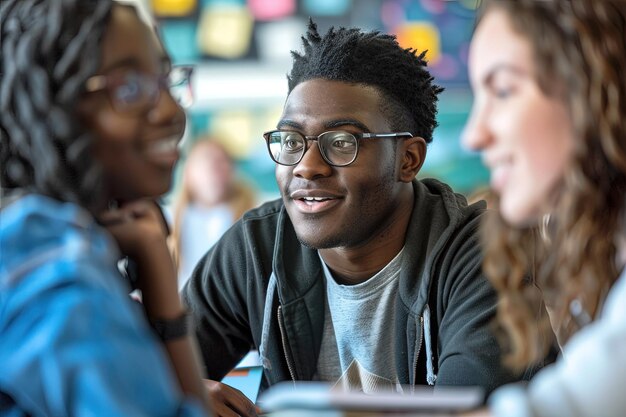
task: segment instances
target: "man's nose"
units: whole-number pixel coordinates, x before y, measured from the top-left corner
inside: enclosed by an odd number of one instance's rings
[[[329,176],[332,172],[332,168],[323,157],[317,140],[307,138],[307,148],[300,162],[294,167],[293,174],[296,176],[302,177],[310,180],[319,177]]]

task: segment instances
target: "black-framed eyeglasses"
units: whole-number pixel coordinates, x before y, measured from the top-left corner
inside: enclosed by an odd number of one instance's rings
[[[281,165],[292,166],[300,162],[309,147],[308,141],[317,141],[323,159],[331,166],[342,167],[349,165],[356,160],[358,153],[360,140],[364,139],[387,138],[414,137],[410,132],[388,133],[352,133],[344,131],[329,131],[316,136],[305,136],[296,131],[275,130],[262,134],[266,141],[269,153],[273,161]]]
[[[173,66],[167,74],[157,75],[140,72],[135,70],[121,69],[105,75],[96,75],[89,78],[85,86],[86,92],[90,93],[105,90],[114,109],[121,113],[139,113],[151,108],[157,104],[162,89],[168,89],[173,98],[185,109],[193,103],[193,95],[191,87],[192,66]]]

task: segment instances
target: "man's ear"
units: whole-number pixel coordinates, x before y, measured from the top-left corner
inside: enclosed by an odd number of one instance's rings
[[[399,179],[404,182],[411,182],[416,176],[420,170],[424,162],[427,152],[426,141],[420,137],[414,137],[404,140],[400,146],[400,156],[401,164],[399,168]]]

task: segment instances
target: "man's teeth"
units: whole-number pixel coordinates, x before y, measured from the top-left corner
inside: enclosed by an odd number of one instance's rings
[[[301,199],[308,202],[318,202],[322,201],[329,200],[329,198],[319,197],[305,197]]]

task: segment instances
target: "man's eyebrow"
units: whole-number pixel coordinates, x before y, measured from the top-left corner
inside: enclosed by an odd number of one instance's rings
[[[339,120],[334,120],[324,123],[324,127],[327,129],[330,129],[342,126],[353,126],[364,132],[369,132],[370,130],[365,124],[357,120],[353,119],[337,119]],[[277,125],[277,129],[282,129],[286,127],[301,130],[303,129],[303,125],[297,122],[290,119],[281,119]]]
[[[281,129],[285,127],[289,127],[300,130],[302,129],[302,125],[292,120],[288,119],[283,119],[278,122],[277,126],[277,129]]]
[[[347,125],[356,127],[364,132],[369,132],[370,130],[365,124],[357,120],[353,119],[340,119],[338,120],[331,121],[324,124],[325,128],[333,128],[341,126],[345,126]]]

